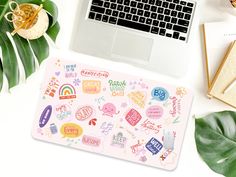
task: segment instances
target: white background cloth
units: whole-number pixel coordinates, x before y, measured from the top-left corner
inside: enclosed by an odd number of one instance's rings
[[[123,176],[174,177],[194,177],[219,176],[210,170],[198,155],[195,145],[194,134],[194,120],[193,115],[200,116],[209,112],[233,109],[215,100],[209,100],[206,96],[207,83],[205,78],[204,61],[202,34],[199,26],[195,40],[195,46],[192,50],[193,56],[189,58],[190,62],[189,71],[185,77],[177,81],[172,78],[124,64],[116,64],[126,72],[133,73],[138,73],[146,78],[157,78],[164,81],[184,84],[194,91],[195,97],[192,112],[188,124],[179,164],[176,170],[172,172],[165,171],[128,162],[98,155],[68,148],[40,142],[31,138],[31,130],[39,94],[40,84],[42,80],[45,66],[45,62],[37,73],[33,74],[28,80],[11,90],[11,93],[0,93],[0,100],[0,176],[5,177],[21,176],[28,177],[74,176],[107,176],[119,177]],[[236,10],[230,8],[228,0],[202,0],[198,2],[200,24],[205,22],[231,20],[236,20]],[[74,20],[72,17],[75,15],[78,0],[71,0],[67,1],[55,0],[59,6],[61,30],[57,45],[59,48],[68,49]],[[104,60],[99,60],[100,66],[108,64],[114,67],[114,63]],[[90,59],[89,55],[84,60]]]

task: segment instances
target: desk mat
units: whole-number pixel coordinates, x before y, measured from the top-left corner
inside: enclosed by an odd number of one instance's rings
[[[33,137],[37,139],[58,144],[113,157],[168,170],[172,170],[176,168],[178,161],[188,118],[191,108],[193,98],[191,92],[187,89],[181,86],[176,87],[157,81],[148,80],[143,78],[88,65],[79,62],[76,59],[57,58],[48,60],[46,74],[41,89],[40,97],[32,132]]]

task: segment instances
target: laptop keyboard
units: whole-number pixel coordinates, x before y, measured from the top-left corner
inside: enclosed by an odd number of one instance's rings
[[[90,19],[102,22],[129,28],[142,31],[183,41],[187,41],[188,36],[190,29],[191,23],[193,16],[195,5],[194,3],[181,0],[92,0],[88,17]]]

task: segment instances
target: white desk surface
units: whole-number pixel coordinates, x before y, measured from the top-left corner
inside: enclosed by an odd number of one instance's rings
[[[206,90],[206,85],[204,65],[204,59],[201,34],[199,29],[195,39],[195,47],[192,49],[193,53],[192,58],[189,59],[191,63],[188,74],[183,78],[176,82],[185,84],[194,91],[195,97],[192,112],[188,124],[179,164],[176,170],[172,172],[165,171],[111,158],[59,146],[37,141],[31,138],[31,129],[39,93],[39,88],[45,66],[44,63],[39,71],[33,75],[25,82],[11,90],[11,94],[7,93],[0,94],[0,117],[1,121],[0,128],[0,176],[5,177],[21,176],[28,177],[74,176],[115,176],[119,177],[123,176],[174,177],[178,176],[181,177],[215,177],[220,176],[211,171],[199,156],[196,150],[194,136],[194,119],[192,115],[199,115],[211,112],[231,109],[233,109],[215,100],[210,100],[205,96]],[[198,1],[200,16],[200,24],[212,21],[235,20],[236,10],[225,9],[228,0],[203,0]],[[78,0],[71,0],[67,1],[55,0],[59,5],[60,19],[62,28],[58,41],[59,48],[67,49],[69,45],[70,36],[74,19],[72,17],[76,10]],[[155,77],[166,80],[173,83],[173,79],[159,74],[143,70],[127,65],[117,64],[117,67],[121,67],[125,72],[136,73],[142,73],[143,77],[151,78]],[[112,62],[100,60],[101,66]],[[88,61],[90,57],[86,56],[84,59]]]

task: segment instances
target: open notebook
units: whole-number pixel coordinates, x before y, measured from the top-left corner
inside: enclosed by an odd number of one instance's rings
[[[41,140],[96,153],[114,157],[155,167],[172,170],[177,166],[186,126],[192,103],[192,95],[190,91],[183,87],[175,87],[156,80],[152,81],[144,78],[125,74],[107,69],[86,65],[78,62],[77,58],[71,59],[60,57],[54,59],[50,59],[47,64],[48,66],[42,87],[41,93],[32,132],[34,138]],[[77,55],[81,57],[84,55]]]

